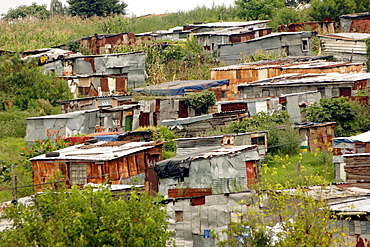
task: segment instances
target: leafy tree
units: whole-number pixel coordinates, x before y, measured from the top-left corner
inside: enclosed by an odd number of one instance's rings
[[[170,234],[167,230],[166,212],[165,208],[160,202],[161,198],[148,196],[143,192],[132,190],[127,201],[124,195],[113,195],[108,186],[102,186],[97,192],[91,187],[86,187],[82,190],[74,186],[69,190],[60,187],[56,190],[46,188],[45,193],[35,196],[32,203],[26,207],[20,204],[9,206],[2,217],[12,222],[12,227],[0,232],[0,246],[72,246],[76,247],[95,246],[166,246]]]
[[[237,13],[239,17],[246,20],[250,20],[267,19],[271,18],[274,12],[278,9],[283,8],[285,4],[284,0],[235,0],[235,4],[237,7]]]
[[[337,122],[337,126],[335,128],[335,136],[349,136],[370,129],[370,124],[369,115],[366,107],[363,107],[358,103],[354,101],[350,101],[349,98],[341,97],[337,98],[327,99],[325,98],[321,99],[319,104],[315,103],[307,107],[304,111],[308,120],[315,122],[331,122],[329,121]]]
[[[57,79],[52,75],[43,73],[41,67],[37,66],[36,61],[30,60],[24,61],[17,55],[7,57],[3,55],[0,59],[0,74],[2,75],[0,78],[0,102],[9,101],[20,109],[22,110],[26,110],[39,99],[43,99],[49,101],[53,106],[57,106],[59,100],[68,99],[71,95],[67,83],[63,80]]]
[[[285,25],[291,23],[300,23],[308,20],[308,16],[305,15],[305,11],[297,11],[292,8],[287,7],[279,9],[275,12],[274,13],[272,17],[272,25],[277,28],[280,25]]]
[[[326,17],[333,17],[334,20],[339,21],[339,16],[356,12],[356,2],[353,0],[312,0],[311,3],[311,17],[315,20],[321,21],[322,20]]]
[[[14,20],[28,18],[34,17],[38,18],[43,19],[50,17],[51,13],[51,12],[47,10],[46,5],[37,5],[37,3],[33,3],[29,6],[25,5],[21,5],[15,8],[10,8],[8,12],[6,14],[2,14],[5,20]]]
[[[194,92],[187,95],[185,95],[186,99],[186,103],[191,107],[201,113],[207,113],[209,108],[210,107],[216,104],[216,97],[214,93],[214,92],[208,90],[204,90],[200,92]]]
[[[75,16],[91,17],[95,15],[98,16],[105,16],[115,14],[120,14],[124,15],[125,13],[125,9],[127,6],[127,4],[118,0],[68,0],[67,2],[69,5],[69,9],[72,15]]]
[[[282,112],[275,114],[270,114],[263,112],[259,112],[248,119],[244,119],[239,122],[232,122],[231,125],[226,127],[225,131],[230,133],[242,133],[247,132],[268,130],[268,152],[272,155],[277,155],[294,154],[298,153],[300,144],[301,138],[297,130],[291,127],[292,123],[290,122],[288,113]]]
[[[258,247],[262,246],[266,247],[271,246],[320,246],[324,247],[337,246],[344,244],[344,239],[338,233],[341,228],[335,225],[336,217],[325,202],[319,192],[313,196],[308,194],[307,190],[298,188],[298,189],[282,191],[270,190],[263,192],[259,191],[254,199],[246,198],[239,203],[247,205],[247,212],[235,211],[238,217],[230,220],[229,230],[223,231],[228,235],[228,239],[220,242],[219,246],[232,247],[237,246]],[[263,209],[261,205],[266,205]]]
[[[51,4],[50,5],[50,12],[54,15],[68,15],[69,13],[68,7],[61,2],[62,1],[56,0],[52,0]]]

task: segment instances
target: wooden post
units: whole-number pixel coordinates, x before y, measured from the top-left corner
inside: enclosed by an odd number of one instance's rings
[[[15,176],[14,169],[14,163],[11,167],[12,177],[12,188],[13,200],[16,200],[17,198],[17,177]]]
[[[297,167],[297,176],[299,177],[301,173],[301,164],[302,163],[298,162]]]

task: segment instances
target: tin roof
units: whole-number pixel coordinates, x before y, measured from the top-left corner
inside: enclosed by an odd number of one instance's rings
[[[248,28],[240,27],[229,27],[231,28],[226,28],[218,30],[205,32],[198,33],[192,34],[195,36],[209,36],[213,35],[218,36],[227,36],[241,34],[250,33],[258,31],[271,29],[273,28],[258,28],[251,30],[246,29]]]
[[[328,83],[333,84],[345,82],[351,82],[370,79],[370,73],[343,73],[345,74],[337,73],[332,73],[310,74],[301,74],[298,73],[294,74],[286,74],[279,76],[271,78],[240,85],[238,87],[265,86],[275,86],[288,85],[311,84]]]
[[[256,21],[238,22],[217,22],[209,23],[191,24],[185,26],[195,27],[193,28],[202,27],[239,27],[248,26],[265,23],[272,21],[270,20],[258,20]]]
[[[51,161],[56,160],[68,160],[91,161],[108,161],[118,159],[118,158],[133,154],[137,152],[149,149],[164,143],[148,142],[130,142],[124,141],[122,142],[118,141],[116,142],[99,142],[92,144],[82,144],[65,148],[57,151],[59,155],[55,157],[46,157],[46,154],[40,155],[30,159],[31,161],[42,160],[46,161],[49,160]]]
[[[370,15],[370,13],[368,12],[364,12],[366,13],[356,13],[343,15],[338,18],[342,18],[347,19],[352,19],[360,17],[365,17]]]
[[[320,59],[324,59],[326,57],[316,56],[311,58],[313,60],[306,60],[308,59],[302,61],[298,60],[300,58],[290,58],[270,60],[263,60],[258,62],[250,63],[245,63],[215,68],[210,69],[213,71],[241,70],[254,70],[270,68],[293,69],[303,69],[326,68],[332,68],[337,67],[358,65],[362,65],[362,63],[348,62],[343,62],[323,61]],[[319,58],[320,60],[315,60]]]
[[[335,34],[317,35],[320,37],[330,38],[337,39],[349,40],[356,41],[361,41],[366,42],[363,40],[370,37],[370,34],[368,33],[333,33]]]

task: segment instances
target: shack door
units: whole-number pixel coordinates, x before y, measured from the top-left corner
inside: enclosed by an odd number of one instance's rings
[[[247,186],[251,184],[255,184],[256,182],[256,176],[257,172],[256,165],[254,161],[246,161],[246,170],[247,182]]]
[[[127,111],[125,118],[125,131],[131,131],[132,129],[132,122],[133,118],[132,114],[133,115],[132,111],[128,112]]]

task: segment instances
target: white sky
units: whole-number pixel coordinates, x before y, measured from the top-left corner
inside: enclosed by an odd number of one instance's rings
[[[189,0],[185,1],[173,0],[124,0],[124,2],[128,4],[127,11],[128,14],[133,14],[137,16],[148,14],[162,14],[166,12],[177,12],[181,10],[187,11],[188,10],[193,9],[198,6],[202,6],[204,5],[211,8],[212,4],[219,5],[223,5],[228,6],[233,4],[235,0]],[[0,0],[0,14],[6,13],[11,8],[15,8],[20,5],[31,5],[31,3],[35,2],[40,5],[41,4],[46,4],[49,10],[50,0]],[[67,0],[60,0],[65,4]]]

